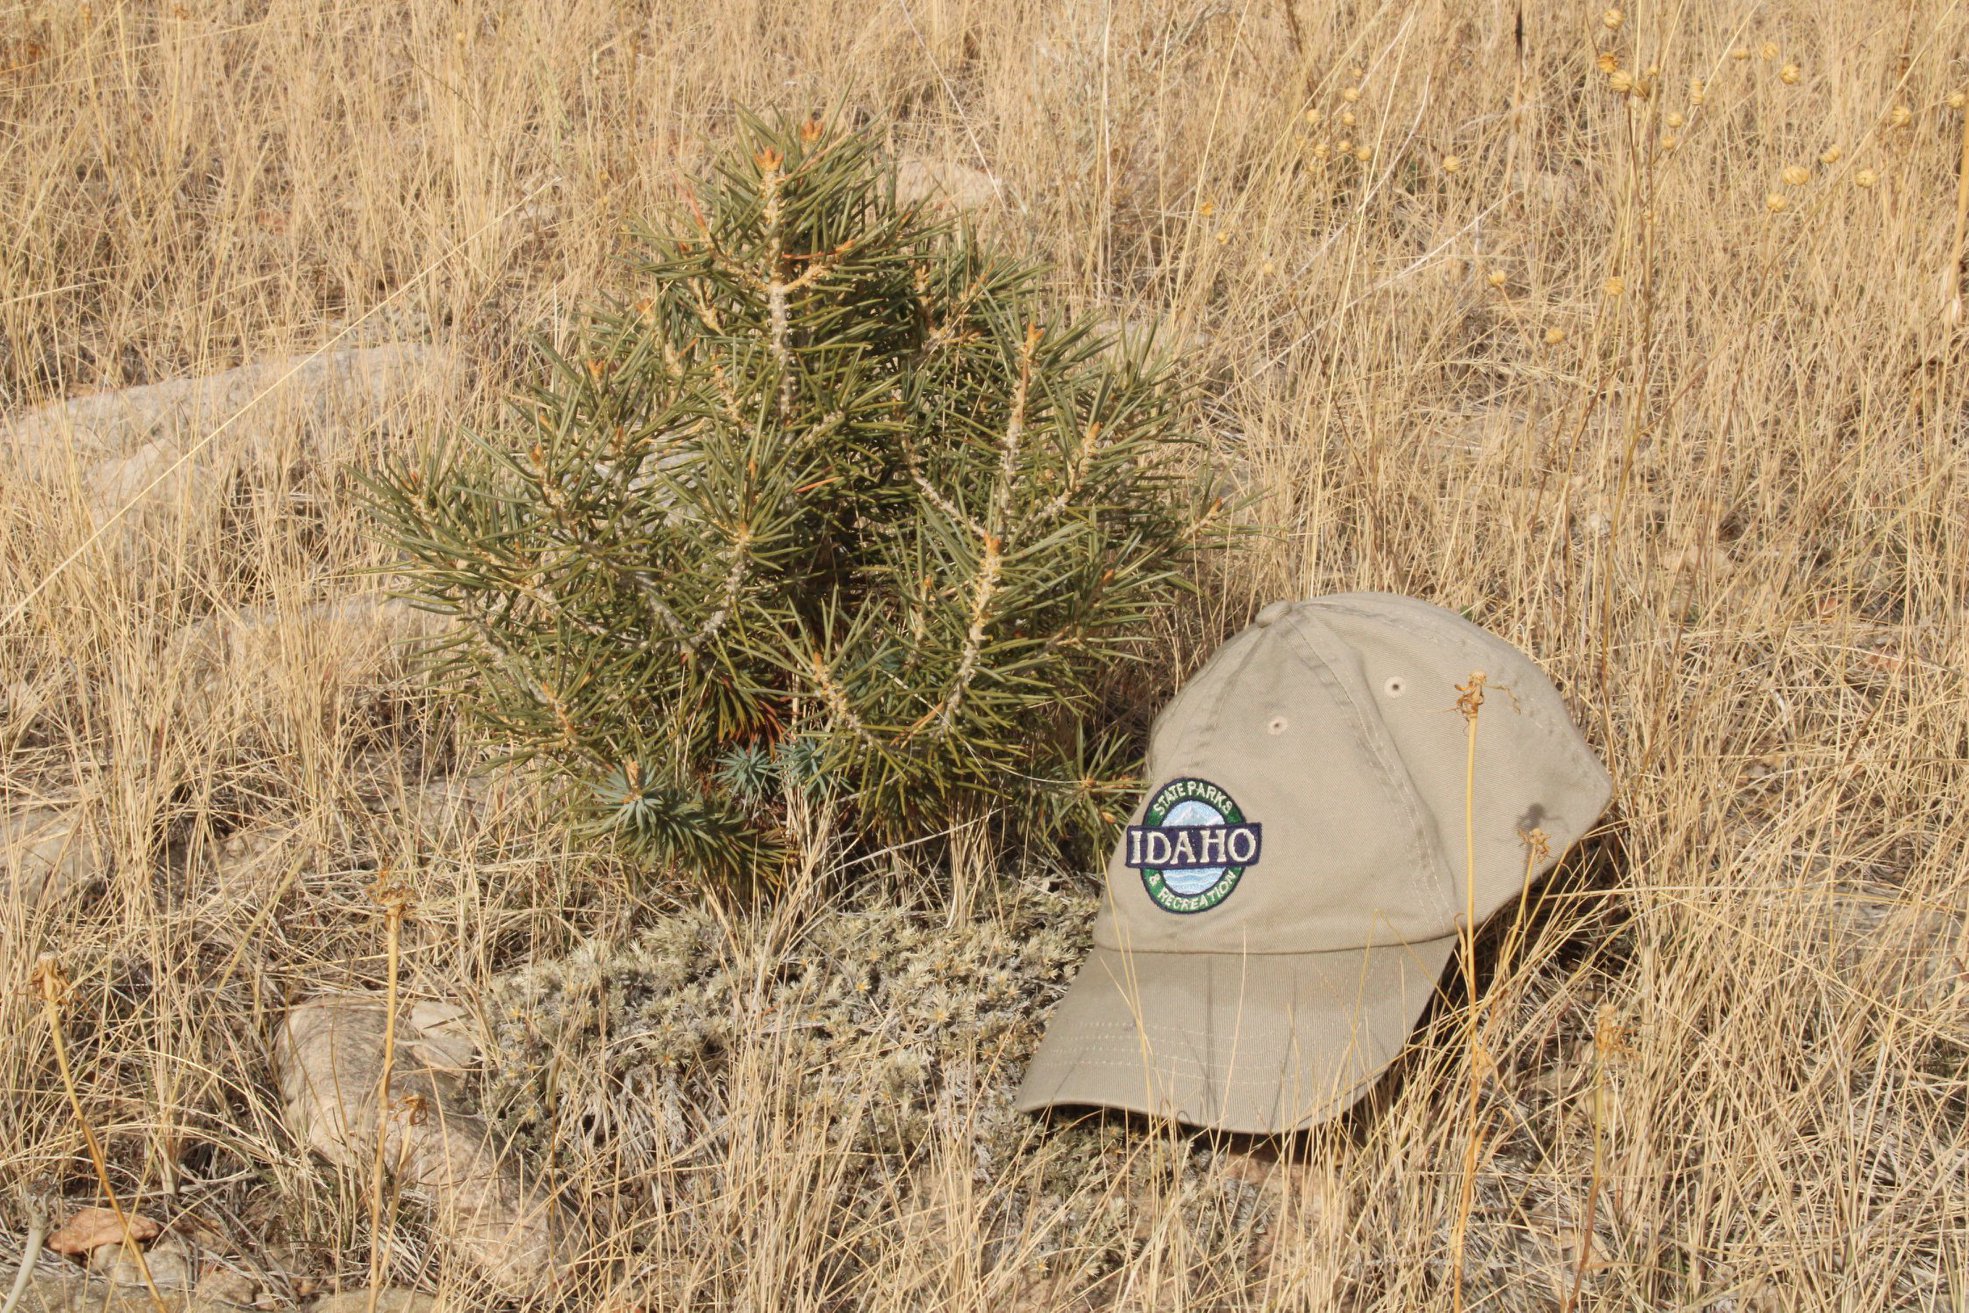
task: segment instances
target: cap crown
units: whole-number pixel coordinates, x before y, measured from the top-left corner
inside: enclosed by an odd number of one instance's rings
[[[1148,762],[1150,784],[1107,868],[1110,897],[1095,924],[1095,943],[1138,951],[1217,953],[1305,953],[1414,942],[1450,934],[1466,906],[1464,817],[1467,723],[1458,710],[1458,687],[1483,670],[1487,692],[1478,717],[1474,799],[1475,912],[1480,920],[1511,899],[1590,825],[1606,804],[1611,784],[1548,678],[1516,648],[1442,608],[1390,594],[1356,593],[1270,607],[1199,669],[1156,720]],[[1535,826],[1549,837],[1549,857],[1531,859],[1524,834]]]

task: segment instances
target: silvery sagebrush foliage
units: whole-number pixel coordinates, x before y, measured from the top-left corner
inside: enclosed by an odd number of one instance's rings
[[[824,1119],[836,1139],[871,1153],[915,1154],[953,1116],[1017,1137],[1031,1122],[1011,1109],[1013,1078],[1038,1040],[1045,1011],[1087,950],[1096,897],[1082,888],[1052,891],[1030,880],[1002,881],[989,907],[954,925],[943,910],[906,904],[870,887],[849,891],[831,914],[813,917],[782,947],[733,940],[721,913],[701,901],[677,906],[626,941],[587,943],[558,958],[530,963],[500,981],[485,1008],[492,1025],[483,1104],[517,1143],[549,1149],[563,1141],[553,1123],[569,1113],[616,1125],[618,1153],[647,1153],[628,1167],[653,1171],[695,1147],[715,1142],[732,1105],[732,1055],[765,1046],[778,1073],[798,1073],[774,1094],[802,1116]],[[558,1067],[551,1101],[542,1082]],[[649,1123],[631,1134],[624,1120]]]
[[[1111,830],[1136,748],[1103,710],[1128,659],[1143,656],[1153,617],[1177,599],[1222,503],[1195,463],[1186,389],[1150,345],[1067,321],[1044,296],[1045,267],[996,253],[966,226],[897,199],[894,170],[863,137],[821,123],[746,119],[737,145],[688,193],[669,227],[637,232],[632,294],[595,310],[570,351],[542,350],[552,367],[500,432],[455,434],[369,478],[372,502],[401,553],[406,596],[459,620],[434,651],[462,707],[501,742],[508,760],[545,763],[597,829],[617,834],[650,865],[740,884],[770,883],[788,859],[789,795],[827,793],[863,839],[906,842],[987,813],[1019,818],[1006,837],[1049,845],[1073,833],[1095,848]]]
[[[1098,897],[1081,884],[1028,878],[1002,880],[990,906],[954,923],[943,908],[907,905],[875,888],[851,889],[840,906],[804,922],[782,948],[732,936],[715,909],[702,902],[679,907],[622,942],[592,941],[504,976],[485,1000],[490,1035],[477,1094],[502,1143],[543,1159],[572,1190],[597,1171],[610,1183],[587,1200],[644,1219],[654,1206],[716,1228],[721,1200],[757,1170],[746,1146],[783,1136],[830,1146],[848,1166],[811,1205],[845,1216],[891,1199],[912,1171],[954,1146],[971,1164],[992,1243],[1084,1285],[1125,1262],[1147,1198],[1163,1197],[1173,1172],[1195,1205],[1189,1225],[1225,1227],[1249,1201],[1208,1177],[1209,1140],[1159,1152],[1118,1116],[1043,1126],[1011,1106],[1017,1080],[1039,1039],[1046,1011],[1087,951]],[[1032,1236],[1034,1219],[1045,1219],[1047,1234]]]

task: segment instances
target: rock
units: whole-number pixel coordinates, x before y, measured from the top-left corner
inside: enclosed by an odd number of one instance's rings
[[[131,1290],[119,1289],[103,1281],[76,1276],[37,1275],[28,1278],[15,1313],[158,1313],[148,1291],[140,1287]],[[161,1292],[164,1296],[165,1313],[188,1313],[191,1302],[183,1293]]]
[[[239,1271],[215,1264],[208,1264],[195,1288],[194,1297],[201,1302],[251,1306],[259,1296],[261,1287],[254,1279]]]
[[[85,459],[132,458],[150,443],[189,426],[203,433],[230,419],[226,434],[236,439],[264,438],[276,419],[298,407],[309,417],[327,418],[345,406],[380,409],[422,379],[449,373],[442,355],[429,346],[402,342],[361,349],[322,351],[249,365],[214,374],[98,393],[48,405],[12,421],[7,434],[18,454],[30,461],[72,455]]]
[[[142,1285],[124,1287],[78,1273],[73,1275],[31,1275],[25,1284],[14,1313],[159,1313],[160,1305]],[[234,1305],[177,1290],[160,1289],[162,1313],[234,1313]]]
[[[433,1070],[454,1072],[466,1070],[478,1064],[482,1044],[475,1033],[473,1014],[461,1005],[433,1000],[410,1004],[408,1021],[419,1037],[414,1045],[416,1057]]]
[[[167,643],[167,661],[182,678],[208,677],[229,667],[265,661],[279,645],[306,637],[319,642],[382,643],[432,632],[444,619],[395,598],[372,594],[283,607],[275,603],[209,615],[182,627]]]
[[[90,1254],[89,1269],[118,1286],[145,1287],[144,1270],[148,1270],[151,1283],[161,1291],[189,1289],[195,1285],[196,1259],[189,1244],[177,1236],[166,1236],[155,1244],[143,1248],[141,1267],[131,1253],[131,1246],[120,1242],[99,1247]]]
[[[315,1242],[293,1240],[266,1245],[258,1254],[262,1272],[277,1274],[282,1283],[297,1297],[304,1299],[323,1292],[330,1284],[338,1255],[326,1246]]]
[[[307,857],[304,851],[307,835],[304,826],[290,818],[258,822],[229,834],[220,842],[215,861],[217,890],[231,899],[258,899],[277,891]]]
[[[57,901],[89,882],[104,870],[108,860],[107,847],[100,832],[77,804],[32,806],[0,816],[0,879],[18,902],[30,908]]]
[[[922,201],[937,207],[948,205],[960,209],[980,208],[1004,200],[1002,183],[990,173],[962,164],[911,156],[899,161],[897,167],[897,198],[904,202]]]
[[[383,1158],[403,1189],[428,1204],[439,1217],[435,1231],[490,1284],[509,1297],[522,1299],[548,1292],[566,1275],[571,1259],[573,1220],[519,1164],[506,1157],[484,1121],[468,1112],[458,1081],[417,1058],[426,1037],[407,1019],[400,1019],[388,1094]],[[289,1125],[301,1143],[366,1180],[376,1156],[377,1088],[383,1064],[384,1008],[374,995],[333,995],[291,1008],[275,1043],[277,1072]]]
[[[259,715],[277,714],[284,693],[278,680],[268,678],[270,672],[301,666],[325,676],[335,672],[358,681],[395,659],[398,644],[434,633],[445,619],[383,595],[363,595],[295,605],[272,604],[216,613],[184,626],[168,639],[161,665],[188,710],[206,716],[227,708]]]
[[[481,774],[460,774],[435,779],[417,789],[401,802],[392,798],[386,807],[415,826],[421,836],[429,843],[452,846],[482,830],[495,811],[491,778]]]
[[[386,1287],[376,1292],[375,1313],[431,1313],[439,1307],[439,1301],[433,1296],[412,1290]],[[308,1307],[308,1313],[368,1313],[370,1306],[370,1290],[360,1289],[324,1296]]]
[[[78,480],[93,517],[100,523],[141,505],[185,505],[216,493],[243,462],[266,458],[284,435],[337,418],[376,415],[420,385],[448,385],[454,372],[450,357],[425,345],[402,342],[362,349],[322,351],[249,365],[216,374],[100,393],[49,405],[0,426],[0,447],[20,474],[53,484]]]

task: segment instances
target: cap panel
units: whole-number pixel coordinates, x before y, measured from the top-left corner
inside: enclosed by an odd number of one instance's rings
[[[1467,723],[1457,708],[1458,689],[1476,669],[1486,673],[1486,696],[1478,715],[1473,815],[1477,914],[1480,919],[1518,897],[1527,877],[1528,849],[1523,834],[1536,826],[1548,836],[1549,855],[1529,868],[1534,876],[1551,865],[1598,817],[1611,793],[1608,775],[1571,720],[1563,700],[1545,674],[1515,647],[1449,611],[1407,598],[1381,594],[1349,594],[1307,603],[1358,656],[1381,722],[1430,814],[1436,841],[1449,859],[1448,889],[1460,908],[1464,901]]]
[[[1372,715],[1357,663],[1313,620],[1288,615],[1239,637],[1239,660],[1208,665],[1184,692],[1184,713],[1164,721],[1150,753],[1155,772],[1107,866],[1109,904],[1095,925],[1095,944],[1147,952],[1276,954],[1360,948],[1434,937],[1450,928],[1441,863],[1430,821]]]

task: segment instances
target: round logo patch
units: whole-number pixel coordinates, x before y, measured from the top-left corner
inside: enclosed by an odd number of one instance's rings
[[[1124,865],[1141,871],[1145,889],[1157,906],[1173,913],[1197,913],[1217,906],[1232,893],[1247,868],[1259,862],[1262,836],[1260,823],[1248,822],[1228,792],[1206,780],[1186,776],[1159,787],[1149,801],[1141,824],[1127,827]]]

